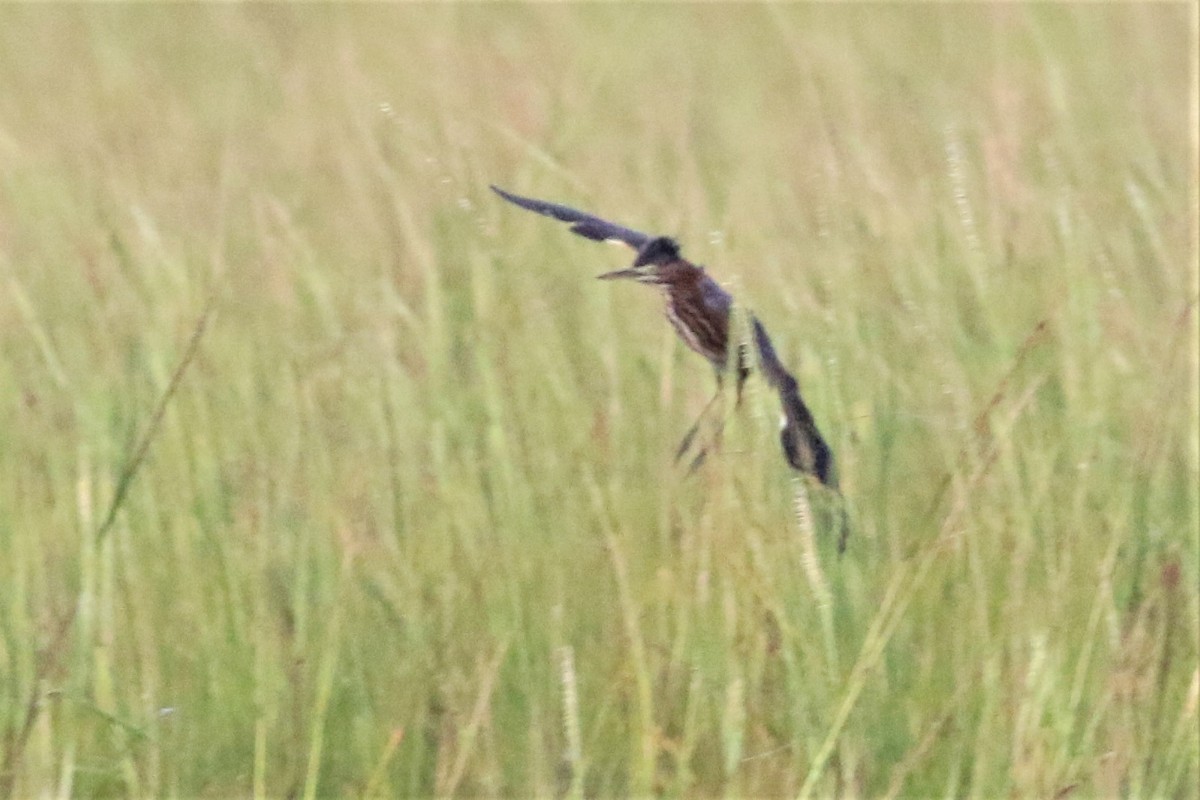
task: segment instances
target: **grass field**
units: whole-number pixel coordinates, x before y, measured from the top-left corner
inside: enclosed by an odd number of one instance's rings
[[[1194,5],[908,6],[3,6],[0,20],[0,795],[221,797],[414,796],[1196,797],[1200,770],[1200,619]],[[839,559],[824,494],[786,470],[776,439],[777,405],[758,379],[710,461],[690,479],[671,463],[675,445],[714,387],[710,368],[675,339],[650,288],[594,281],[629,253],[590,243],[493,197],[488,182],[675,236],[767,325],[836,454],[854,533]]]

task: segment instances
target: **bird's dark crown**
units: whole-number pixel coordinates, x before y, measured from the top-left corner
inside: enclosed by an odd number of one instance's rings
[[[660,236],[650,240],[639,250],[633,266],[638,267],[649,265],[662,265],[680,259],[680,246],[672,237]]]

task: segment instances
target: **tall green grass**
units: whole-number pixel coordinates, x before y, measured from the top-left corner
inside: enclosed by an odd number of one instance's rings
[[[4,7],[0,17],[0,784],[14,796],[699,796],[1195,796],[1198,768],[1198,530],[1195,11],[1182,4],[1101,6],[808,6]],[[728,423],[721,451],[690,479],[670,463],[675,443],[712,390],[708,366],[678,344],[647,289],[592,281],[627,258],[496,200],[487,183],[579,206],[646,230],[673,234],[768,325],[836,452],[854,533],[838,559],[824,495],[787,472],[775,438],[776,405],[761,381]],[[106,533],[98,536],[123,474],[133,476]],[[208,304],[214,309],[192,358],[186,349]]]

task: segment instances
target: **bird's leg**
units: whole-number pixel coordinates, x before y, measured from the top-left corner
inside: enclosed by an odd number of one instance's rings
[[[690,448],[700,428],[701,424],[709,413],[716,402],[723,394],[722,381],[718,376],[718,385],[716,391],[699,414],[692,426],[688,429],[676,451],[675,462],[679,462]],[[697,468],[703,460],[706,453],[703,449],[689,469],[689,473]]]
[[[702,422],[718,399],[723,395],[724,373],[717,371],[717,390],[708,402],[695,422],[685,435],[677,450],[675,460],[677,464],[691,446]],[[735,411],[740,409],[743,397],[743,389],[751,371],[746,362],[747,351],[745,344],[740,344],[737,350],[735,397]],[[688,475],[696,471],[706,458],[710,445],[701,448],[689,466]],[[723,414],[716,424],[712,437],[712,445],[719,445],[723,432],[725,419]]]
[[[678,463],[690,446],[699,429],[700,424],[718,398],[723,395],[723,373],[717,372],[717,390],[693,425],[686,434],[677,450],[675,461]],[[745,345],[738,345],[738,355],[736,371],[735,402],[735,411],[740,409],[743,397],[743,389],[751,371],[746,362],[747,351]],[[689,467],[688,474],[694,472],[705,460],[709,448],[704,446],[694,458]],[[714,445],[719,444],[723,431],[725,420],[724,416],[718,421],[712,437]]]

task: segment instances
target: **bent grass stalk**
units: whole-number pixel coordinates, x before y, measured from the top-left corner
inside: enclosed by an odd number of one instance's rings
[[[215,308],[215,294],[209,294],[203,310],[197,320],[185,345],[184,351],[168,381],[142,434],[120,473],[107,511],[93,537],[92,545],[93,549],[103,544],[150,449],[158,433],[167,409],[197,353],[201,339],[206,331]],[[43,682],[57,671],[61,658],[65,654],[67,638],[73,629],[80,607],[76,602],[62,618],[43,653],[31,685],[22,723],[10,735],[0,767],[0,796],[6,797],[11,795],[20,760],[43,705],[39,700],[44,689]]]

